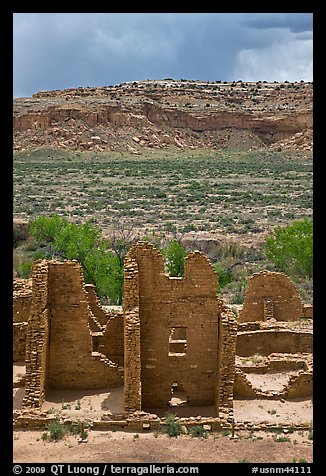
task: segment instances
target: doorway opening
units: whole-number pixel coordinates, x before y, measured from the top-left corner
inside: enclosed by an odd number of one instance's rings
[[[178,407],[187,405],[189,399],[188,395],[184,390],[184,389],[182,385],[174,381],[172,384],[170,393],[171,397],[169,403],[167,404],[171,407]]]

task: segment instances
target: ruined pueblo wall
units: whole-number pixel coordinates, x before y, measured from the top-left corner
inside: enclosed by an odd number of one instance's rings
[[[15,323],[28,321],[31,305],[32,293],[31,280],[19,279],[15,279],[13,287],[13,322]]]
[[[139,271],[137,261],[128,256],[125,258],[124,273],[124,384],[125,410],[128,412],[133,412],[142,409],[141,386],[141,352],[140,337],[139,288]]]
[[[270,330],[246,331],[237,333],[236,348],[236,355],[245,357],[257,354],[266,356],[272,353],[312,353],[313,339],[312,333],[307,331],[279,330],[272,329]]]
[[[38,262],[34,264],[32,272],[32,278],[33,282],[31,307],[26,336],[26,368],[25,391],[25,396],[23,400],[23,406],[39,407],[43,404],[45,396],[45,388],[47,373],[48,352],[49,338],[49,313],[47,305],[48,301],[48,264],[46,261]]]
[[[134,272],[129,275],[130,282],[126,278],[125,293],[125,312],[137,307],[137,286],[131,284],[133,279],[139,279],[140,359],[141,363],[141,408],[166,406],[170,400],[172,384],[177,383],[177,389],[187,393],[189,405],[210,405],[218,401],[220,392],[217,386],[224,384],[218,378],[219,369],[218,356],[218,335],[220,312],[224,309],[223,302],[216,298],[217,276],[208,259],[198,252],[191,253],[186,257],[184,278],[172,278],[165,274],[164,261],[161,253],[148,243],[140,242],[133,246],[127,256],[126,265],[134,268]],[[130,364],[127,360],[125,370]]]
[[[89,316],[91,311],[88,305],[87,294],[84,288],[82,272],[79,263],[72,262],[50,262],[49,267],[49,304],[51,316],[51,328],[47,385],[52,388],[102,388],[109,385],[122,384],[121,375],[118,369],[118,364],[111,362],[102,354],[93,352],[89,323]]]
[[[283,273],[279,273],[266,271],[256,273],[250,278],[247,292],[245,297],[243,309],[240,312],[238,322],[255,321],[263,321],[272,318],[281,321],[291,321],[299,319],[303,314],[303,306],[298,292],[290,278]]]
[[[31,307],[32,297],[32,289],[31,280],[19,279],[20,278],[14,280],[13,287],[13,355],[13,361],[25,360],[26,340],[26,334]]]
[[[94,285],[90,284],[86,284],[85,286],[85,290],[87,293],[87,297],[90,308],[94,316],[101,326],[105,326],[108,322],[109,316],[104,310],[101,306],[97,296],[96,293],[96,289]]]
[[[21,361],[25,360],[26,346],[26,336],[28,324],[27,322],[14,322],[13,325],[13,361]]]
[[[91,313],[88,303],[80,265],[76,262],[70,261],[60,262],[43,260],[34,264],[32,278],[32,299],[30,316],[28,322],[26,341],[26,390],[23,405],[40,407],[44,401],[46,388],[74,388],[78,389],[103,388],[113,385],[122,385],[123,372],[117,363],[112,362],[99,352],[93,352],[92,341],[89,324]]]
[[[235,379],[235,354],[237,334],[237,322],[233,313],[230,309],[224,309],[221,313],[221,317],[219,325],[219,335],[218,356],[219,368],[217,389],[218,387],[218,392],[215,404],[217,415],[221,407],[226,407],[227,413],[230,414],[230,412],[233,408],[233,387]]]
[[[98,336],[98,351],[103,354],[112,361],[116,363],[120,366],[124,366],[124,315],[122,311],[112,314],[107,323],[103,334]]]

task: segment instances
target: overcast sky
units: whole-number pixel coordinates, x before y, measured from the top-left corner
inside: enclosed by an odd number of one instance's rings
[[[30,96],[37,91],[84,86],[104,86],[145,79],[190,79],[231,81],[235,80],[252,81],[313,81],[312,52],[313,47],[312,30],[312,13],[14,13],[13,59],[14,97]]]

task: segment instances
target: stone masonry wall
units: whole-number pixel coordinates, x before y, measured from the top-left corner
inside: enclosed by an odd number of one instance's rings
[[[262,271],[253,275],[250,279],[244,302],[243,308],[240,312],[238,322],[255,321],[262,321],[273,318],[280,321],[291,321],[299,319],[303,314],[303,306],[298,292],[290,278],[284,274],[280,273],[266,271]]]
[[[26,334],[31,307],[32,297],[32,279],[20,279],[18,278],[14,280],[13,287],[13,357],[13,361],[25,360],[26,342]]]
[[[49,304],[51,315],[51,324],[48,378],[47,383],[50,388],[78,388],[82,389],[93,388],[103,388],[110,385],[122,384],[122,374],[118,364],[111,361],[102,354],[97,352],[93,352],[89,323],[89,316],[91,311],[88,305],[87,294],[84,288],[82,272],[79,263],[70,261],[71,262],[49,262]]]
[[[170,400],[172,384],[177,384],[178,389],[186,393],[189,405],[214,405],[220,399],[220,387],[224,386],[232,373],[232,365],[227,375],[221,375],[218,358],[219,330],[221,314],[225,309],[223,303],[216,297],[217,285],[217,276],[208,259],[199,252],[191,253],[186,257],[184,278],[173,278],[166,275],[162,254],[148,243],[139,242],[130,249],[126,261],[127,267],[125,290],[125,320],[130,310],[137,308],[137,292],[139,297],[141,381],[141,408],[166,406]],[[131,366],[130,373],[134,371],[126,353],[125,346],[125,372],[128,373],[127,366]],[[225,353],[225,359],[234,360],[234,354]],[[128,275],[134,267],[130,280],[133,284],[129,286]],[[139,280],[139,288],[137,291],[136,274]],[[126,344],[128,348],[128,340],[126,335]]]
[[[97,321],[99,322],[101,326],[106,326],[107,322],[108,322],[109,316],[101,306],[98,298],[96,294],[96,289],[94,285],[90,284],[86,284],[85,286],[85,290],[87,293],[87,297],[90,308]]]
[[[26,336],[28,324],[27,322],[15,322],[17,323],[13,323],[13,361],[21,361],[25,360],[26,344]]]
[[[219,353],[218,391],[219,389],[218,397],[215,402],[217,414],[221,407],[226,407],[228,414],[232,408],[233,410],[233,388],[235,377],[235,355],[237,332],[237,322],[232,311],[229,309],[225,309],[221,314],[220,324]]]
[[[126,412],[133,412],[142,409],[141,388],[141,360],[140,325],[139,302],[139,274],[137,262],[133,259],[127,256],[125,260],[124,291],[124,383],[125,407]]]
[[[124,366],[124,315],[122,311],[112,314],[107,323],[104,332],[98,336],[98,351],[103,354],[112,361],[116,363],[120,366]]]
[[[49,313],[47,304],[48,302],[48,263],[44,261],[34,263],[32,274],[32,279],[33,283],[31,308],[26,337],[26,366],[25,395],[23,401],[23,406],[39,407],[43,404],[45,395],[45,388],[47,373],[47,364],[49,341]]]
[[[262,330],[238,332],[236,344],[236,355],[245,357],[257,354],[266,356],[272,353],[312,353],[313,339],[312,333],[308,331],[281,330],[272,329],[270,330]]]
[[[14,292],[13,295],[13,322],[26,322],[28,321],[31,305],[32,293],[31,280],[19,279],[15,279],[13,287]]]
[[[40,407],[44,401],[46,388],[74,388],[78,389],[103,388],[113,385],[123,385],[123,370],[118,364],[111,361],[99,352],[93,352],[91,335],[89,325],[91,311],[88,304],[80,265],[76,262],[70,261],[61,262],[45,260],[34,264],[32,277],[33,281],[31,311],[28,323],[26,342],[26,390],[23,405]]]

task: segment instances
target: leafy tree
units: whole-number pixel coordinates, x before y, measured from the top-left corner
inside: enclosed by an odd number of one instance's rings
[[[56,215],[49,217],[42,216],[30,224],[30,233],[39,244],[42,247],[34,253],[34,257],[50,257],[49,248],[53,251],[53,255],[67,259],[75,259],[79,261],[83,269],[85,283],[90,283],[95,285],[98,296],[107,298],[114,304],[121,305],[123,297],[123,281],[124,277],[123,262],[118,254],[107,249],[107,243],[101,239],[99,227],[89,222],[80,225],[73,223],[69,223],[67,220]]]
[[[96,284],[96,290],[98,295],[108,298],[112,304],[121,305],[123,298],[124,269],[121,265],[117,256],[113,253],[102,248],[98,248],[87,254],[84,264],[85,269],[87,269],[87,275],[85,272],[85,282]]]
[[[63,252],[65,259],[77,259],[82,265],[86,274],[85,279],[87,282],[90,278],[86,264],[86,256],[99,246],[100,232],[94,225],[87,223],[80,225],[73,223],[71,223],[60,229],[57,235],[56,233],[54,246],[56,250]]]
[[[233,281],[233,278],[230,270],[228,269],[223,268],[219,263],[215,263],[213,266],[218,275],[218,287],[219,291],[223,289],[225,286]]]
[[[37,242],[42,243],[42,242],[49,243],[54,242],[57,234],[64,228],[69,225],[68,221],[63,217],[56,215],[51,215],[51,217],[41,216],[36,219],[30,223],[29,227],[29,231],[30,235],[34,237]]]
[[[312,278],[313,270],[313,223],[311,219],[306,218],[304,219],[295,221],[291,224],[285,227],[276,227],[272,236],[266,238],[264,246],[264,250],[267,258],[275,265],[278,270],[285,272],[290,275],[303,277]]]
[[[182,277],[184,274],[184,259],[187,253],[186,249],[180,244],[178,240],[174,239],[162,250],[163,254],[166,258],[166,262],[167,270],[170,276],[175,277]]]

